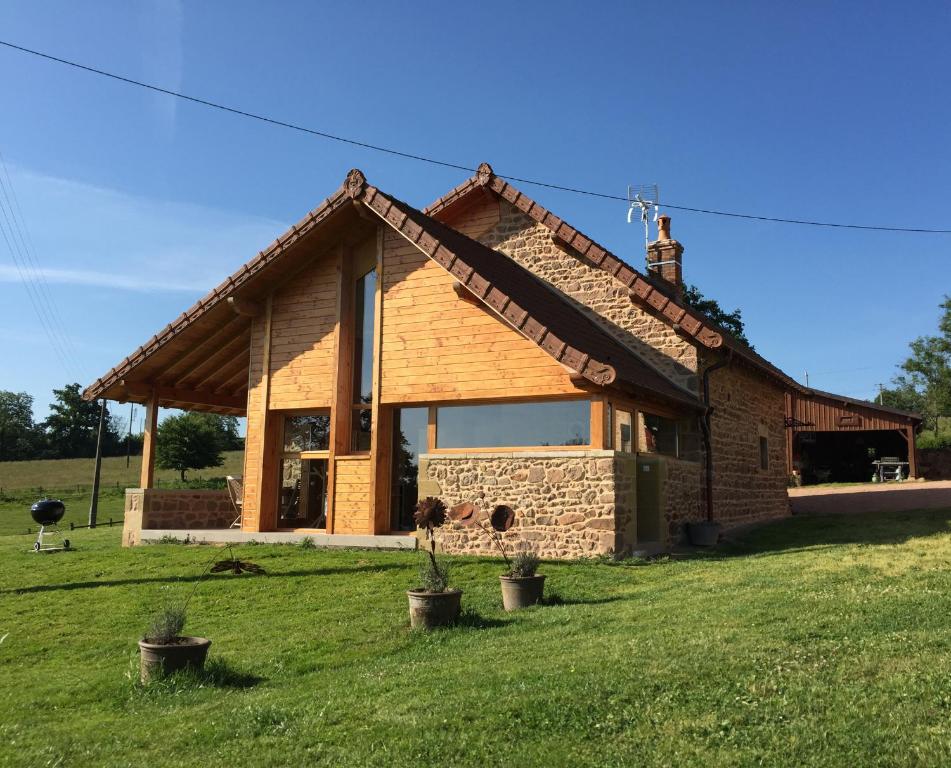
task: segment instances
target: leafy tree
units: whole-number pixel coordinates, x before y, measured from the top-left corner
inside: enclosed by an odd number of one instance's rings
[[[41,424],[45,435],[46,448],[45,453],[51,458],[91,457],[95,455],[97,442],[100,411],[100,403],[96,401],[87,401],[82,398],[80,383],[71,383],[60,389],[54,389],[53,394],[56,401],[50,405],[51,415]],[[113,455],[117,452],[120,439],[113,426],[107,408],[103,439],[103,455]]]
[[[0,461],[22,460],[35,458],[42,443],[42,434],[34,422],[32,409],[33,397],[24,392],[0,391]]]
[[[893,387],[884,392],[882,404],[916,411],[923,416],[925,427],[933,431],[936,439],[939,433],[941,417],[951,415],[951,297],[947,296],[939,306],[942,311],[938,326],[939,335],[919,337],[910,343],[911,355],[901,366],[904,372],[893,379]]]
[[[182,482],[186,480],[186,470],[221,466],[223,462],[222,452],[232,444],[230,440],[237,438],[237,422],[228,417],[196,412],[187,412],[164,419],[157,428],[156,461],[159,468],[179,470]]]
[[[692,308],[702,313],[737,339],[753,348],[745,334],[745,329],[741,314],[741,310],[738,308],[729,313],[724,310],[716,300],[705,297],[695,285],[684,285],[683,297],[686,304]]]

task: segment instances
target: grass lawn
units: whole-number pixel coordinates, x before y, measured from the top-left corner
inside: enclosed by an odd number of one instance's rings
[[[92,487],[95,463],[91,458],[65,459],[0,462],[0,495],[21,491],[41,489],[57,491],[86,489]],[[131,456],[130,466],[126,468],[126,456],[103,458],[101,470],[101,485],[116,487],[137,487],[140,479],[141,456]],[[188,472],[187,478],[220,477],[243,474],[243,450],[223,453],[224,464],[220,467]],[[158,482],[171,482],[179,480],[177,471],[156,469],[155,476]]]
[[[510,616],[501,610],[496,559],[455,558],[454,571],[468,613],[460,627],[428,634],[409,631],[404,590],[413,585],[420,554],[322,550],[245,544],[236,552],[266,568],[267,575],[217,575],[196,582],[207,561],[224,550],[170,544],[120,550],[118,529],[75,532],[76,553],[28,555],[29,536],[0,535],[0,765],[110,766],[253,765],[416,766],[861,765],[948,765],[951,757],[951,509],[864,517],[795,518],[760,529],[729,549],[709,556],[649,564],[545,563],[553,603]],[[212,638],[212,672],[199,684],[182,680],[144,690],[135,685],[136,641],[156,603],[184,599],[193,592],[188,630]],[[0,517],[23,512],[0,507]]]

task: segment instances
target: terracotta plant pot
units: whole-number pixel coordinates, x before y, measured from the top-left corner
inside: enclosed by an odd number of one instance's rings
[[[523,577],[516,577],[503,575],[500,576],[503,604],[505,611],[512,611],[535,605],[541,602],[544,588],[545,575],[538,575]]]
[[[459,617],[462,590],[448,590],[444,592],[429,592],[421,590],[407,590],[409,605],[411,627],[428,629],[452,624]]]
[[[140,678],[143,683],[172,674],[187,667],[199,672],[203,667],[211,641],[205,638],[195,637],[179,637],[174,644],[161,644],[151,643],[144,640],[139,641],[140,655]]]
[[[688,526],[688,535],[691,545],[709,547],[717,544],[719,538],[720,526],[717,522],[704,521],[702,522],[691,522]]]

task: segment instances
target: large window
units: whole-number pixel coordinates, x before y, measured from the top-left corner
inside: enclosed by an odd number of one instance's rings
[[[391,530],[414,530],[413,512],[418,498],[419,455],[427,450],[428,408],[424,407],[398,409],[394,411],[392,490],[391,513]]]
[[[374,332],[374,316],[375,296],[377,277],[375,268],[355,280],[354,293],[354,333],[352,390],[353,394],[353,417],[351,421],[351,451],[370,451],[371,410],[372,400]]]
[[[590,444],[590,402],[583,400],[438,407],[436,425],[436,448],[471,448],[557,446],[584,446]]]
[[[326,412],[313,414],[286,416],[284,420],[282,442],[282,455],[279,466],[278,528],[325,528],[327,509],[327,480],[330,416]]]

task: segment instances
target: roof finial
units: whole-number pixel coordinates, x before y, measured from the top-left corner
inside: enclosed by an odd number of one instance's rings
[[[348,196],[354,199],[362,195],[366,182],[366,178],[362,171],[356,168],[350,170],[346,176],[345,185],[346,192]]]
[[[490,164],[486,162],[482,162],[477,169],[477,177],[480,185],[485,186],[489,184],[494,176],[494,172]]]

